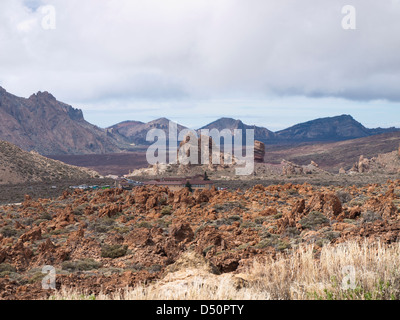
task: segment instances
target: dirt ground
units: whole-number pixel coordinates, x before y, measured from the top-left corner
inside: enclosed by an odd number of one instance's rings
[[[70,186],[76,186],[85,184],[90,185],[112,185],[114,182],[114,180],[108,179],[85,179],[83,180],[65,180],[53,182],[41,183],[31,183],[11,185],[0,185],[0,205],[15,203],[21,203],[24,199],[25,195],[29,195],[35,200],[40,198],[53,199],[60,196],[64,191],[69,189]]]

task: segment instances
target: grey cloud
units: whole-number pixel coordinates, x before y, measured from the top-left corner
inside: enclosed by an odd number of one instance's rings
[[[0,54],[0,84],[9,90],[25,95],[40,89],[48,90],[63,98],[84,101],[119,98],[164,99],[214,99],[230,97],[239,94],[246,97],[269,95],[320,97],[334,97],[363,101],[381,99],[398,102],[400,97],[397,85],[400,81],[400,2],[395,0],[355,0],[351,2],[357,8],[357,30],[342,30],[341,25],[343,1],[295,0],[250,0],[191,1],[177,0],[166,1],[110,0],[68,0],[42,1],[2,0],[0,4],[0,43],[2,50]],[[35,9],[40,3],[53,4],[57,11],[57,30],[45,31],[40,28],[41,13],[26,8]]]

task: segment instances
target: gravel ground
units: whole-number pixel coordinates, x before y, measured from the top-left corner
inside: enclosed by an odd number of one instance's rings
[[[25,200],[24,199],[25,195],[30,195],[33,199],[44,198],[55,198],[60,196],[65,190],[69,190],[69,186],[75,186],[84,184],[91,185],[113,185],[115,180],[107,179],[86,179],[84,180],[67,180],[51,182],[33,183],[29,183],[13,185],[0,185],[0,205],[16,203],[19,203]]]

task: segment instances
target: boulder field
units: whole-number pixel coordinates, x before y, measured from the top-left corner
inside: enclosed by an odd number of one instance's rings
[[[328,243],[335,244],[350,240],[396,242],[400,231],[400,180],[388,180],[386,184],[370,184],[363,187],[318,187],[307,184],[299,185],[290,184],[265,186],[258,185],[247,190],[211,190],[190,192],[186,189],[174,192],[166,188],[154,187],[138,187],[131,191],[116,189],[96,191],[65,191],[60,198],[32,200],[28,195],[22,204],[0,207],[0,299],[47,299],[53,291],[42,289],[43,266],[50,265],[56,269],[56,288],[76,288],[89,294],[110,293],[122,288],[168,279],[168,274],[179,266],[182,270],[182,256],[193,254],[202,265],[189,267],[205,270],[215,275],[240,274],[255,260],[265,257],[274,258],[277,253],[293,251],[301,244],[310,243],[315,245],[317,259],[319,250]]]

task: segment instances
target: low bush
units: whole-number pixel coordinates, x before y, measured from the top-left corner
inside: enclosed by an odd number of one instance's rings
[[[172,210],[173,210],[172,206],[165,206],[161,211],[161,215],[165,216],[166,215],[170,215],[172,214]]]
[[[1,265],[0,263],[0,278],[2,278],[6,276],[8,276],[12,273],[14,273],[16,272],[16,268],[15,267],[11,265],[6,263],[2,263]]]
[[[362,213],[361,217],[362,217],[363,222],[367,223],[374,222],[378,220],[382,220],[382,218],[378,213],[371,211],[367,211],[363,213]]]
[[[85,260],[70,261],[66,261],[62,263],[62,269],[74,272],[75,271],[87,271],[100,268],[103,264],[92,259],[83,259]]]
[[[102,247],[101,253],[101,257],[105,258],[109,258],[114,259],[125,256],[127,252],[128,247],[125,245],[106,245]]]
[[[10,238],[18,235],[18,231],[11,226],[6,226],[0,229],[0,234],[4,235],[2,236],[5,237]]]
[[[315,211],[314,211],[310,213],[305,217],[299,221],[300,225],[305,229],[318,229],[318,227],[325,224],[329,224],[329,220],[326,216],[319,212]]]

